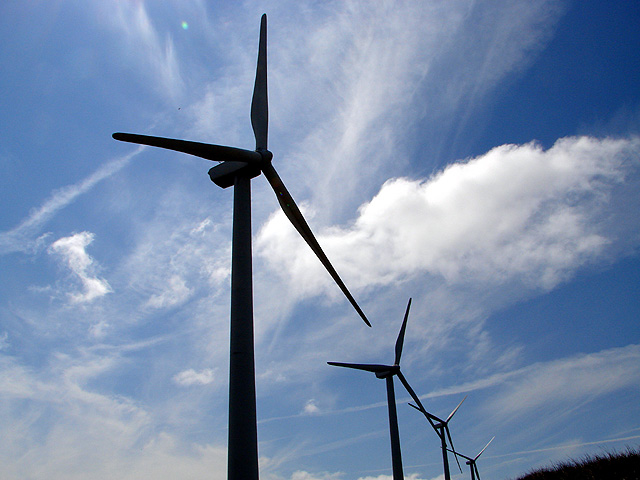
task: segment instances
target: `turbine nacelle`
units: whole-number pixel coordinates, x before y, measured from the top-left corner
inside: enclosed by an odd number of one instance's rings
[[[253,152],[247,152],[259,154],[261,158],[247,162],[241,161],[233,161],[225,160],[220,164],[211,168],[208,173],[212,182],[222,188],[227,188],[233,186],[236,177],[242,169],[246,169],[246,173],[252,178],[260,175],[263,169],[263,165],[270,164],[273,157],[272,151],[264,149],[258,149]]]
[[[377,372],[376,371],[375,376],[380,379],[385,379],[388,377],[395,375],[399,372],[400,368],[398,365],[392,365],[394,366],[390,366],[388,370],[384,371]]]

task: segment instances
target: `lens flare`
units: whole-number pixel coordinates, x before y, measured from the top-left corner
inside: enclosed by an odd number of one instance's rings
[[[186,21],[182,21],[181,25],[184,30],[187,30],[189,27],[188,23]]]

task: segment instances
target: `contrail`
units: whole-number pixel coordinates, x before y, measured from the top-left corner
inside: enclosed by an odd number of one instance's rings
[[[558,445],[552,447],[514,452],[498,455],[487,456],[486,458],[498,458],[516,455],[535,453],[568,449],[578,447],[603,444],[608,443],[619,442],[640,439],[640,434],[635,436],[630,436],[596,441],[579,443]]]
[[[28,217],[10,231],[0,232],[0,254],[6,254],[14,252],[23,252],[32,249],[37,240],[32,238],[43,224],[53,217],[57,212],[71,203],[80,195],[85,193],[98,183],[114,174],[128,164],[130,160],[141,152],[145,147],[140,147],[128,154],[110,161],[89,176],[78,183],[66,186],[53,191],[50,197],[38,208],[31,211]]]

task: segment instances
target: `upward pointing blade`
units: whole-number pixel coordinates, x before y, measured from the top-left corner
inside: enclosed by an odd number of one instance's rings
[[[395,365],[399,365],[401,357],[403,346],[404,340],[407,321],[411,304],[411,298],[410,298],[407,306],[403,322],[396,342],[395,349]]]
[[[466,395],[461,401],[450,414],[445,421],[445,423],[448,423],[453,416],[462,404],[467,397]]]
[[[494,436],[476,456],[474,459],[474,461],[478,459],[480,456],[486,449],[493,440],[494,440],[495,436]]]
[[[371,327],[370,323],[362,310],[354,299],[323,251],[293,199],[270,162],[265,162],[262,168],[263,173],[272,187],[276,195],[282,209],[297,231],[311,248],[321,262],[352,305],[367,325]]]
[[[268,126],[268,107],[267,84],[267,48],[266,44],[267,36],[267,19],[266,14],[263,14],[261,20],[260,34],[258,56],[256,74],[251,109],[251,122],[256,142],[256,150],[267,150]]]

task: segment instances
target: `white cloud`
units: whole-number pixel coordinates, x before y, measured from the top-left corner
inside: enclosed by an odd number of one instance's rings
[[[379,476],[374,476],[358,477],[358,480],[392,480],[392,476],[390,475],[377,475]],[[407,480],[421,480],[424,478],[419,475],[420,474],[413,473],[411,474],[405,474],[404,477]]]
[[[316,399],[312,399],[308,400],[304,407],[303,412],[305,414],[316,414],[320,412],[320,410],[316,403]]]
[[[189,369],[176,374],[173,379],[175,383],[181,386],[206,385],[212,383],[214,380],[214,371],[211,369],[205,369],[198,372],[193,369]]]
[[[291,480],[337,480],[342,479],[343,475],[339,473],[322,473],[314,474],[304,471],[296,471],[291,475]]]
[[[451,284],[473,282],[494,285],[517,282],[528,288],[550,289],[573,274],[576,269],[599,258],[608,245],[617,240],[602,229],[602,218],[612,213],[608,202],[610,192],[622,184],[629,169],[637,169],[640,156],[640,140],[636,138],[614,140],[585,137],[571,137],[558,140],[554,146],[546,151],[534,143],[522,145],[503,145],[473,159],[452,165],[426,180],[394,179],[387,181],[376,196],[361,208],[353,228],[333,229],[320,235],[318,240],[352,289],[390,284],[417,274],[436,275]],[[328,276],[322,274],[320,265],[292,229],[285,227],[286,219],[278,212],[262,227],[256,243],[258,252],[279,272],[288,272],[292,292],[303,297],[316,292],[330,284]]]
[[[81,303],[90,302],[107,294],[112,292],[110,285],[106,280],[94,276],[96,266],[92,257],[88,255],[85,249],[94,240],[94,235],[89,232],[81,232],[68,237],[61,238],[54,242],[49,248],[49,253],[58,255],[66,265],[81,282],[84,289],[82,293],[70,293],[69,295],[73,303]]]

